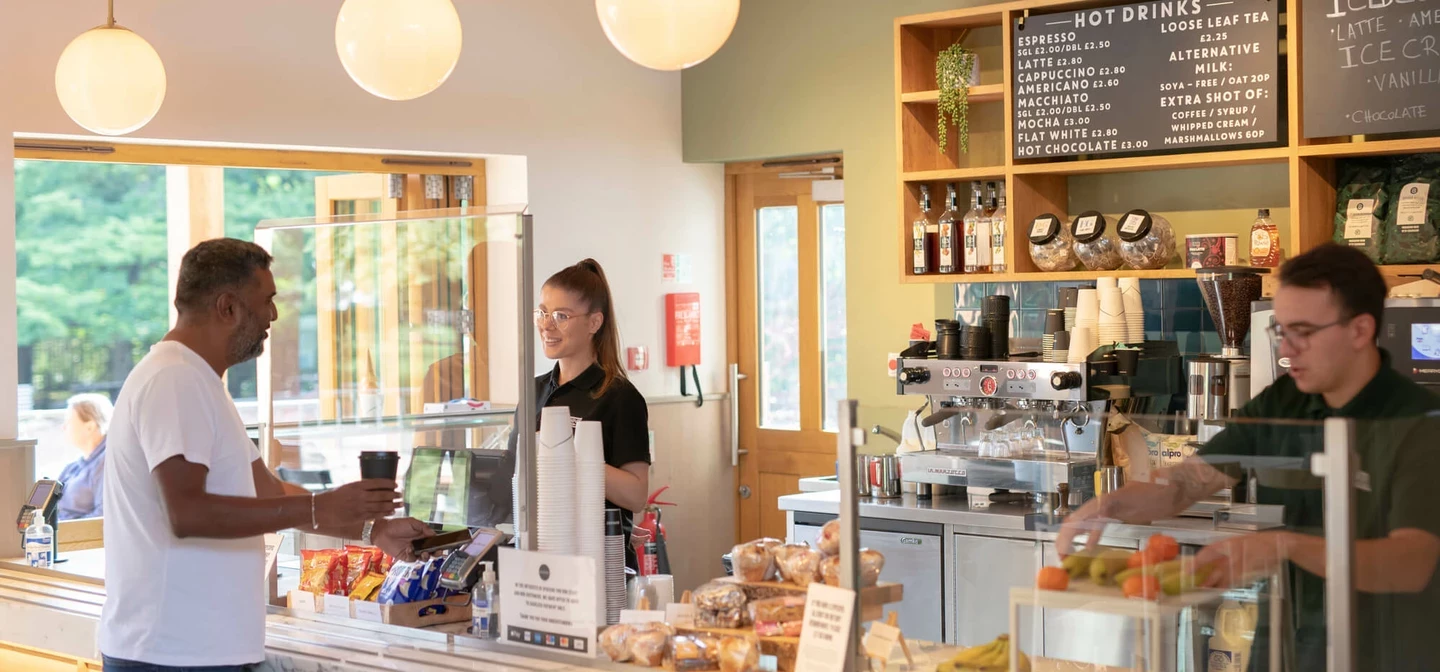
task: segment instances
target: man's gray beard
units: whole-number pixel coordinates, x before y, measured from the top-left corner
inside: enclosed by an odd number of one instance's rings
[[[264,331],[259,326],[252,314],[247,311],[240,326],[231,338],[228,350],[230,367],[257,358],[264,351]]]

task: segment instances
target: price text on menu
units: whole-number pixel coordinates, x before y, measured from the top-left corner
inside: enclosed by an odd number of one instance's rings
[[[1440,129],[1440,4],[1433,0],[1305,0],[1302,12],[1304,128],[1305,137],[1316,137],[1432,130]]]
[[[1185,148],[1273,143],[1278,141],[1278,3],[1265,0],[1168,0],[1030,16],[1014,31],[1014,158],[1029,158],[1164,151]]]

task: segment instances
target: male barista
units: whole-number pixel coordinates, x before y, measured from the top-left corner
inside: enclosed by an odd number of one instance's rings
[[[1324,505],[1320,481],[1310,475],[1308,457],[1324,447],[1318,421],[1331,417],[1356,418],[1361,471],[1356,489],[1357,658],[1367,670],[1440,669],[1440,581],[1433,578],[1440,553],[1440,511],[1434,507],[1440,481],[1440,421],[1426,415],[1440,408],[1440,399],[1391,368],[1389,354],[1375,345],[1387,288],[1381,274],[1362,252],[1328,243],[1287,262],[1281,269],[1270,334],[1291,369],[1238,413],[1254,423],[1235,422],[1200,449],[1198,454],[1153,483],[1133,483],[1106,497],[1088,502],[1066,521],[1056,542],[1061,554],[1069,554],[1075,534],[1086,530],[1095,544],[1106,520],[1140,523],[1173,516],[1212,493],[1235,484],[1241,469],[1255,468],[1259,474],[1259,502],[1285,505],[1285,529],[1238,536],[1203,548],[1196,556],[1197,564],[1214,568],[1207,585],[1228,587],[1273,574],[1289,562],[1297,661],[1290,669],[1325,670],[1324,578],[1327,574],[1323,532]],[[1252,650],[1253,669],[1267,666],[1269,639],[1261,631]],[[1308,421],[1286,424],[1275,419]]]
[[[396,482],[382,479],[364,480],[315,495],[278,480],[264,465],[220,377],[230,367],[260,355],[276,312],[270,254],[254,244],[231,238],[202,242],[183,256],[176,292],[177,324],[133,369],[118,395],[111,427],[104,492],[107,600],[103,606],[98,638],[106,672],[193,669],[239,671],[264,660],[265,587],[263,534],[293,528],[374,543],[399,560],[411,559],[410,541],[434,533],[414,519],[385,519],[396,509]]]

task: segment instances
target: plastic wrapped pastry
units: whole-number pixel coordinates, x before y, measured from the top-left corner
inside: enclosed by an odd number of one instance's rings
[[[797,595],[792,596],[761,599],[750,602],[748,609],[749,615],[752,622],[769,622],[798,621],[803,619],[806,597]]]
[[[754,631],[758,636],[767,637],[779,636],[792,637],[799,637],[803,627],[803,621],[799,620],[793,621],[758,621],[754,623]]]
[[[741,606],[736,608],[717,610],[698,609],[696,615],[696,626],[704,628],[714,628],[733,629],[745,627],[748,623],[746,610]]]
[[[625,624],[619,624],[608,627],[600,634],[599,641],[602,651],[614,662],[625,662],[631,659],[628,647],[628,639],[633,631],[633,626]]]
[[[701,586],[694,591],[692,597],[694,603],[699,610],[717,611],[722,610],[743,608],[746,602],[746,596],[743,590],[738,584],[718,581],[714,581]]]
[[[743,581],[750,582],[768,581],[775,577],[773,550],[783,544],[777,540],[765,538],[738,545],[733,548],[731,558],[735,576]]]
[[[663,627],[635,627],[626,639],[627,651],[632,663],[646,667],[657,667],[663,664],[667,651],[670,638],[673,633],[669,626]],[[650,626],[655,624],[646,624]]]
[[[884,556],[880,552],[869,549],[860,549],[860,570],[862,586],[869,587],[877,584],[885,562]],[[820,572],[825,584],[831,586],[840,586],[840,557],[832,556],[824,559],[820,566]]]
[[[819,580],[819,568],[824,556],[819,550],[807,548],[791,550],[782,560],[777,560],[777,564],[781,577],[792,584],[802,587],[807,587],[810,583]]]
[[[758,644],[753,639],[742,637],[726,637],[721,640],[719,649],[719,668],[721,672],[757,672],[759,668],[759,657],[760,653]]]
[[[679,672],[718,670],[720,655],[720,638],[705,634],[686,634],[672,637],[667,658],[668,667]]]
[[[838,519],[832,519],[826,523],[821,529],[817,544],[820,551],[827,556],[833,556],[838,554],[840,550],[840,527]]]

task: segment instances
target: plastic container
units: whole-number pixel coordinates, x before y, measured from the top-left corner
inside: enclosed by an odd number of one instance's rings
[[[1218,233],[1214,234],[1191,234],[1186,236],[1186,265],[1191,268],[1215,268],[1240,265],[1238,235],[1233,233]]]
[[[1119,242],[1104,215],[1096,211],[1086,211],[1077,216],[1073,222],[1071,228],[1076,255],[1086,268],[1093,271],[1107,271],[1119,269],[1125,263],[1119,252]]]
[[[55,546],[54,541],[54,529],[45,520],[38,510],[32,523],[24,532],[24,548],[27,564],[32,567],[47,569],[53,567]]]
[[[1166,218],[1160,215],[1154,215],[1142,209],[1128,211],[1121,219],[1118,228],[1120,243],[1120,253],[1125,263],[1133,268],[1143,270],[1164,268],[1176,255],[1175,237],[1173,228]]]
[[[1079,263],[1073,247],[1073,239],[1069,230],[1058,217],[1052,214],[1043,214],[1032,221],[1029,239],[1029,247],[1030,257],[1039,270],[1049,272],[1071,271]]]

